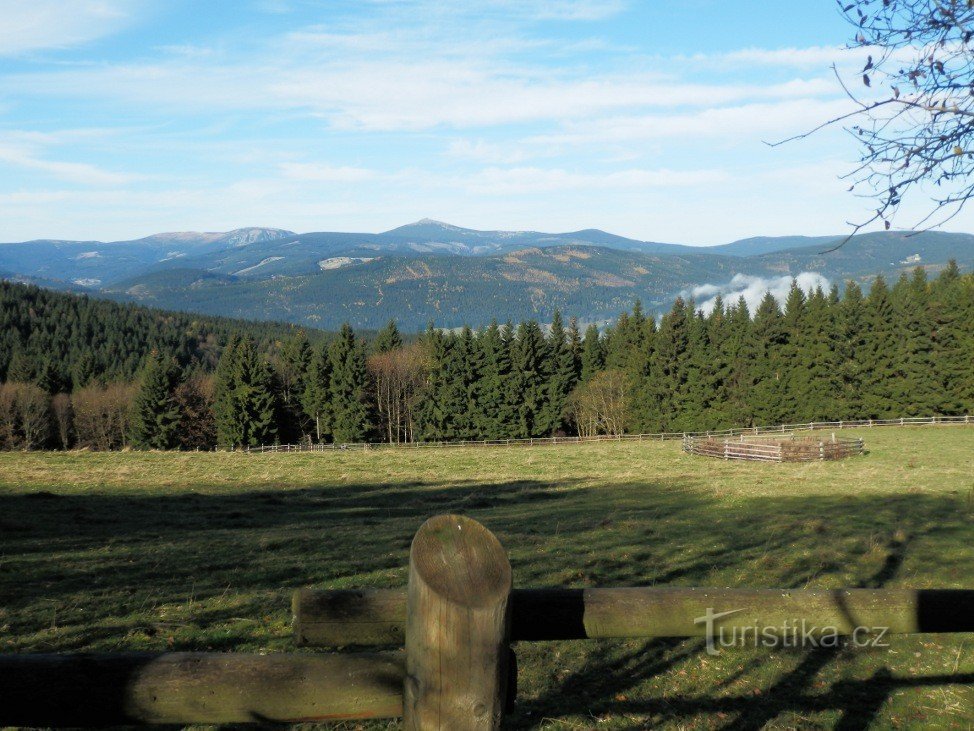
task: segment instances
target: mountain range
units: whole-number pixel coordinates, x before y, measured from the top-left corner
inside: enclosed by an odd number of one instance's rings
[[[479,231],[427,219],[378,234],[325,232],[299,234],[282,229],[248,228],[216,233],[170,232],[122,242],[41,240],[0,245],[0,277],[170,309],[253,319],[286,321],[331,330],[346,321],[357,327],[377,328],[393,317],[405,331],[422,328],[431,319],[441,326],[481,325],[492,320],[549,319],[555,307],[586,322],[604,322],[641,299],[649,311],[666,309],[676,296],[704,284],[724,285],[738,274],[767,278],[818,272],[835,283],[851,279],[867,282],[878,273],[891,277],[919,265],[935,271],[954,258],[963,269],[974,268],[974,235],[939,232],[880,232],[856,236],[834,252],[824,253],[844,237],[761,237],[704,247],[636,240],[593,229],[564,233],[521,231]]]

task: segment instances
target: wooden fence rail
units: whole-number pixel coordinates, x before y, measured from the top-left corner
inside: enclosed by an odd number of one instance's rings
[[[548,446],[613,441],[664,441],[683,440],[689,437],[713,437],[717,438],[784,433],[797,431],[836,430],[851,428],[895,426],[950,425],[974,425],[974,419],[971,415],[949,416],[936,415],[927,417],[907,417],[892,419],[845,420],[837,421],[809,422],[690,432],[673,432],[583,436],[558,436],[517,439],[444,441],[391,443],[385,442],[298,444],[276,444],[244,448],[246,452],[254,454],[272,453],[348,451],[382,449],[426,449],[475,447]]]
[[[974,632],[974,590],[852,589],[848,590],[648,588],[563,589],[513,589],[511,569],[504,548],[486,528],[468,517],[450,515],[433,517],[420,528],[411,545],[406,589],[324,591],[303,588],[293,595],[295,640],[302,646],[405,645],[405,652],[253,655],[197,653],[86,655],[0,655],[0,726],[63,727],[166,724],[288,723],[402,716],[406,729],[497,729],[516,692],[516,666],[511,642],[626,637],[681,637],[714,636],[715,624],[701,620],[722,614],[720,630],[758,627],[791,635],[802,621],[803,633],[855,634],[862,629],[887,633]]]

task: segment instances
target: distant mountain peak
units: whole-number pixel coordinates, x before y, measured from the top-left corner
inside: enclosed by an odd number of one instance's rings
[[[448,229],[460,229],[460,227],[438,220],[430,218],[423,218],[412,224],[409,225],[424,226],[436,226]]]
[[[469,232],[471,230],[431,218],[423,218],[418,221],[395,228],[383,233],[392,234],[412,234],[429,235],[435,232],[442,232],[446,231],[457,232]]]

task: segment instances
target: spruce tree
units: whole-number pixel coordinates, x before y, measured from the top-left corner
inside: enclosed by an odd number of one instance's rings
[[[403,341],[394,319],[390,319],[386,326],[380,330],[372,344],[372,353],[385,353],[403,347]]]
[[[546,369],[547,374],[544,403],[537,420],[538,424],[537,431],[543,435],[556,433],[562,426],[567,398],[576,385],[576,364],[569,340],[564,328],[560,312],[556,309],[547,341],[547,358]]]
[[[600,336],[599,330],[595,324],[590,324],[586,329],[582,345],[581,364],[581,379],[588,382],[596,373],[605,368],[605,353],[604,344]]]
[[[433,363],[432,371],[418,413],[421,434],[425,440],[459,440],[468,438],[475,430],[473,424],[477,417],[469,411],[470,401],[465,374],[467,370],[466,358],[472,348],[472,337],[466,328],[465,337],[459,338],[453,335],[429,328],[423,338]]]
[[[465,326],[456,341],[457,354],[460,360],[458,371],[462,389],[462,398],[461,411],[458,415],[458,431],[463,439],[482,439],[478,423],[479,406],[478,401],[478,384],[483,376],[485,358],[476,337],[470,327]]]
[[[641,431],[667,431],[675,428],[679,414],[677,410],[687,376],[687,352],[689,340],[688,326],[693,320],[693,311],[682,298],[678,296],[669,312],[664,315],[655,336],[649,362],[648,375],[635,391],[636,405],[636,428]]]
[[[5,381],[13,383],[33,383],[36,374],[32,358],[19,346],[14,348],[7,370]]]
[[[161,355],[154,350],[149,356],[139,381],[139,389],[133,403],[130,427],[130,444],[137,449],[153,449],[164,450],[176,448],[179,444],[179,427],[181,415],[176,393],[177,388],[181,380],[181,374],[174,360]]]
[[[974,411],[974,347],[974,328],[970,327],[974,319],[974,291],[971,277],[962,277],[955,261],[951,260],[933,283],[931,295],[931,318],[935,333],[935,345],[934,364],[938,392],[940,396],[936,411],[945,414],[965,414]]]
[[[570,323],[567,337],[569,350],[572,356],[574,372],[574,380],[576,384],[581,377],[582,367],[582,354],[583,346],[581,333],[579,327],[578,319],[574,316],[570,318]]]
[[[311,427],[303,408],[303,396],[307,387],[307,380],[312,358],[312,352],[309,340],[303,331],[299,331],[283,342],[278,355],[274,360],[276,381],[278,387],[280,406],[279,435],[282,441],[291,442],[299,441]]]
[[[277,433],[278,407],[271,368],[250,338],[233,339],[225,349],[217,370],[214,405],[218,444],[224,447],[252,447],[270,443]]]
[[[712,417],[709,411],[716,385],[715,362],[711,349],[707,324],[701,312],[696,311],[691,301],[686,309],[686,351],[682,358],[682,382],[675,392],[673,401],[674,417],[668,428],[674,431],[690,431],[713,428]]]
[[[807,303],[805,294],[795,280],[793,280],[786,300],[782,320],[783,341],[780,346],[779,359],[781,386],[780,418],[789,421],[796,421],[803,418],[804,406],[809,396],[808,392],[810,375],[807,369],[802,367],[802,357],[805,352],[807,334]]]
[[[492,321],[490,325],[480,333],[476,341],[481,361],[481,375],[474,387],[476,408],[473,420],[480,439],[502,439],[510,437],[513,431],[514,410],[508,396],[508,384],[511,377],[511,357],[510,348],[501,329],[496,321]]]
[[[520,438],[543,436],[549,424],[544,420],[547,401],[546,384],[549,374],[548,348],[541,328],[536,321],[524,321],[518,326],[516,336],[511,346],[511,354],[512,366],[508,392],[511,402],[516,405],[517,418],[514,427],[515,437]]]
[[[839,403],[839,419],[857,419],[868,418],[863,395],[865,378],[864,363],[867,357],[868,333],[868,322],[865,299],[857,282],[851,281],[846,284],[844,296],[839,304],[834,324],[836,331],[836,355],[839,383],[838,399]]]
[[[329,347],[330,374],[329,397],[331,412],[331,428],[335,443],[363,442],[371,434],[373,426],[368,401],[368,379],[364,349],[357,341],[351,327],[346,322]]]
[[[888,418],[897,416],[897,403],[894,397],[894,384],[898,377],[897,329],[896,314],[889,290],[883,277],[879,276],[875,280],[866,301],[866,318],[865,341],[861,361],[863,418]]]
[[[912,277],[902,276],[893,291],[893,301],[897,327],[896,368],[897,377],[892,386],[892,398],[897,412],[902,416],[923,416],[936,412],[942,401],[938,388],[935,361],[934,327],[931,316],[929,288],[925,270],[917,266]]]
[[[782,345],[787,341],[782,321],[783,315],[776,300],[769,291],[764,297],[756,310],[745,354],[748,363],[749,399],[751,404],[754,424],[767,425],[781,423],[783,412],[783,394]]]
[[[91,384],[96,378],[96,364],[95,359],[91,351],[86,349],[80,355],[76,361],[75,366],[71,373],[71,377],[73,389],[77,390],[85,387]]]
[[[323,343],[312,352],[304,389],[301,398],[302,408],[309,419],[316,441],[320,444],[330,438],[332,430],[330,390],[331,378],[331,363],[327,345]]]
[[[723,384],[727,421],[724,426],[744,425],[753,423],[754,415],[751,394],[752,383],[750,370],[752,365],[749,359],[750,345],[752,334],[752,323],[748,306],[742,295],[735,304],[728,307],[725,320],[726,328],[721,357],[726,364],[726,373]]]
[[[799,421],[830,421],[842,418],[843,409],[841,399],[843,385],[835,307],[830,305],[830,299],[818,287],[807,300],[805,319],[801,327],[797,357],[788,381],[792,386],[792,396],[800,399],[794,403],[794,415],[790,418]]]

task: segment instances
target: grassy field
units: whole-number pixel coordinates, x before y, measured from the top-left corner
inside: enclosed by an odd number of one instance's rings
[[[410,538],[426,517],[443,512],[465,512],[492,528],[510,552],[517,587],[657,585],[769,587],[974,587],[974,427],[864,429],[868,454],[842,462],[789,465],[726,462],[682,454],[679,443],[610,443],[551,447],[262,455],[134,453],[0,453],[0,652],[159,650],[290,650],[289,590],[299,587],[403,586]],[[520,645],[519,703],[509,722],[513,728],[638,728],[658,724],[676,728],[913,727],[917,725],[974,726],[974,639],[966,635],[894,638],[890,648],[789,651],[734,649],[709,657],[698,640],[598,641]]]

